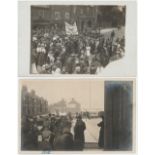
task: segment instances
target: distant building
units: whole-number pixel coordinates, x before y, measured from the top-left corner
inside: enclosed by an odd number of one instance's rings
[[[53,113],[57,114],[60,113],[67,113],[71,112],[74,113],[82,111],[81,110],[81,108],[80,103],[79,103],[73,98],[69,103],[65,103],[67,102],[63,99],[51,105],[50,106],[50,112]]]
[[[79,103],[73,98],[72,99],[68,104],[68,112],[71,112],[76,113],[81,111],[81,107]]]
[[[66,108],[67,108],[66,103],[64,99],[61,100],[57,102],[52,105],[50,105],[50,112],[53,113],[61,113],[59,112],[63,113],[67,111]]]

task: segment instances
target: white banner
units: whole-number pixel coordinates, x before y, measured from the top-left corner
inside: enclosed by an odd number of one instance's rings
[[[66,34],[69,35],[78,35],[78,32],[76,23],[75,21],[73,25],[72,25],[66,22],[65,21],[65,26]]]

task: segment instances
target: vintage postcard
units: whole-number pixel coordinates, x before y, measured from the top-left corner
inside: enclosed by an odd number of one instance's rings
[[[136,5],[134,1],[121,1],[85,2],[54,2],[38,1],[36,2],[31,1],[27,2],[20,2],[19,5],[19,76],[43,76],[47,75],[50,76],[81,75],[116,76],[136,76]]]
[[[73,79],[75,80],[67,79],[52,80],[42,79],[23,79],[19,80],[19,153],[56,153],[60,152],[65,153],[77,152],[82,153],[99,153],[115,151],[114,152],[122,151],[131,152],[135,151],[135,142],[136,138],[135,129],[135,81],[134,77],[129,79]]]

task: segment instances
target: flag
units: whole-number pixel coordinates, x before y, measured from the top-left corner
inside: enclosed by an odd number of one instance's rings
[[[66,22],[65,21],[65,26],[66,34],[69,35],[78,35],[78,32],[76,23],[75,21],[73,25],[72,25]]]

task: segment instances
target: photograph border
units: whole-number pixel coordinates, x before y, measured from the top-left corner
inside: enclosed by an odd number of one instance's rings
[[[94,78],[82,79],[84,78],[78,79],[52,79],[36,78],[38,79],[33,78],[29,78],[25,79],[26,78],[20,78],[18,81],[18,153],[21,154],[53,154],[51,153],[58,154],[92,154],[99,153],[97,154],[102,154],[121,153],[119,154],[128,153],[136,153],[137,149],[137,79],[134,77],[130,78]],[[78,151],[22,151],[21,148],[21,82],[25,80],[31,80],[38,81],[36,80],[45,81],[49,80],[54,81],[64,81],[68,80],[78,81],[82,80],[88,81],[86,80],[97,81],[103,81],[103,86],[105,86],[105,81],[128,81],[133,82],[133,98],[132,120],[132,132],[133,130],[132,139],[132,150],[130,151],[112,151],[96,150],[90,149],[92,150]]]
[[[52,77],[50,78],[59,77],[132,77],[137,75],[137,5],[136,1],[124,1],[126,0],[121,1],[107,0],[105,1],[64,1],[19,1],[18,6],[18,10],[19,14],[18,19],[18,27],[19,25],[18,32],[19,39],[18,42],[18,56],[19,54],[18,61],[18,74],[20,77],[24,76],[33,77]],[[123,64],[117,67],[117,64],[116,67],[109,71],[109,69],[104,75],[78,74],[62,74],[58,75],[48,74],[37,74],[31,73],[31,38],[32,40],[31,33],[31,28],[32,24],[31,19],[31,6],[34,5],[63,5],[61,4],[66,5],[116,5],[125,5],[126,7],[126,17],[125,22],[126,20],[125,29],[125,55],[126,56],[121,59],[126,59]],[[29,21],[31,23],[25,23],[25,21]],[[108,65],[107,68],[109,67]]]

